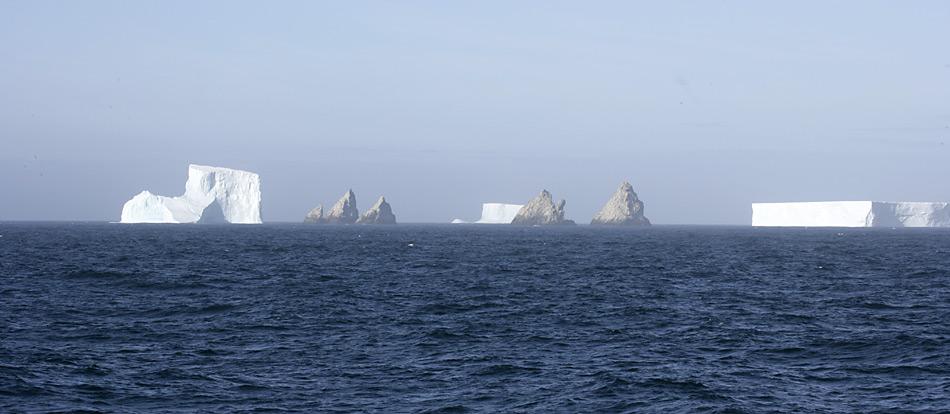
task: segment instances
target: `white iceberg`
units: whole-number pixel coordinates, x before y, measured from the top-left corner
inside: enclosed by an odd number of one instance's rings
[[[120,223],[216,223],[261,224],[261,187],[259,175],[251,172],[225,168],[195,165],[189,165],[188,176],[183,196],[167,197],[153,194],[148,191],[143,191],[125,203],[121,215]]]
[[[752,226],[775,227],[950,227],[950,202],[890,202],[868,201],[836,201],[832,202],[752,203]]]
[[[459,219],[452,220],[452,224],[464,224],[468,223],[481,224],[510,224],[524,205],[497,203],[482,203],[482,209],[481,216],[479,220],[472,222]]]

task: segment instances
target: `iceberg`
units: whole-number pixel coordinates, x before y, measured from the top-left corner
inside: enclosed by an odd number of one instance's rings
[[[450,223],[457,224],[510,224],[524,205],[497,203],[483,203],[482,208],[481,217],[477,221],[471,222],[459,219],[455,219]]]
[[[870,201],[834,201],[830,202],[752,203],[752,226],[773,227],[950,227],[950,202],[892,202]]]
[[[188,177],[183,195],[175,197],[158,196],[148,191],[143,191],[125,203],[121,213],[120,223],[216,223],[261,224],[261,187],[259,175],[248,171],[191,164],[188,169]]]
[[[479,224],[510,224],[518,213],[523,207],[523,205],[498,203],[483,203],[481,215],[480,219],[475,222]]]

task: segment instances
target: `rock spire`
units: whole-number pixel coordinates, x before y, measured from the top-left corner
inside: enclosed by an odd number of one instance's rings
[[[314,208],[306,215],[304,219],[304,223],[313,224],[321,224],[326,222],[326,218],[324,216],[324,209],[322,204],[321,204]]]
[[[354,224],[359,218],[359,212],[356,205],[356,198],[354,192],[350,189],[337,201],[327,214],[325,218],[326,222],[332,224]]]
[[[374,205],[361,216],[357,221],[358,224],[396,224],[396,218],[389,203],[381,196]]]
[[[542,190],[540,194],[519,210],[511,223],[519,225],[551,225],[574,224],[573,220],[568,220],[564,219],[564,211],[565,201],[561,200],[559,203],[555,204],[551,195],[547,190]]]
[[[650,221],[644,216],[644,204],[638,197],[631,184],[625,181],[620,186],[597,215],[595,215],[591,222],[592,225],[617,225],[640,226],[647,226],[651,225]]]

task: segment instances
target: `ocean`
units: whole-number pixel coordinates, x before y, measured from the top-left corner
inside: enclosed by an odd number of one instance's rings
[[[950,412],[950,231],[935,229],[787,229],[673,226],[627,228],[412,225],[385,226],[225,225],[125,225],[98,223],[0,223],[0,412],[543,412],[674,412],[727,413]]]

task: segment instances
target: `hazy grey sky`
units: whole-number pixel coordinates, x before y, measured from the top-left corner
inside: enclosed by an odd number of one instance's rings
[[[624,178],[633,182],[653,223],[748,224],[752,201],[864,199],[919,201],[950,201],[950,45],[950,1],[687,2],[417,1],[384,2],[8,1],[0,1],[0,220],[117,220],[123,202],[145,188],[163,196],[182,193],[188,162],[244,169],[262,174],[265,221],[298,221],[317,203],[329,204],[352,186],[363,209],[384,193],[401,221],[445,222],[455,217],[477,219],[481,201],[524,203],[544,187],[567,202],[567,217],[586,223]]]

